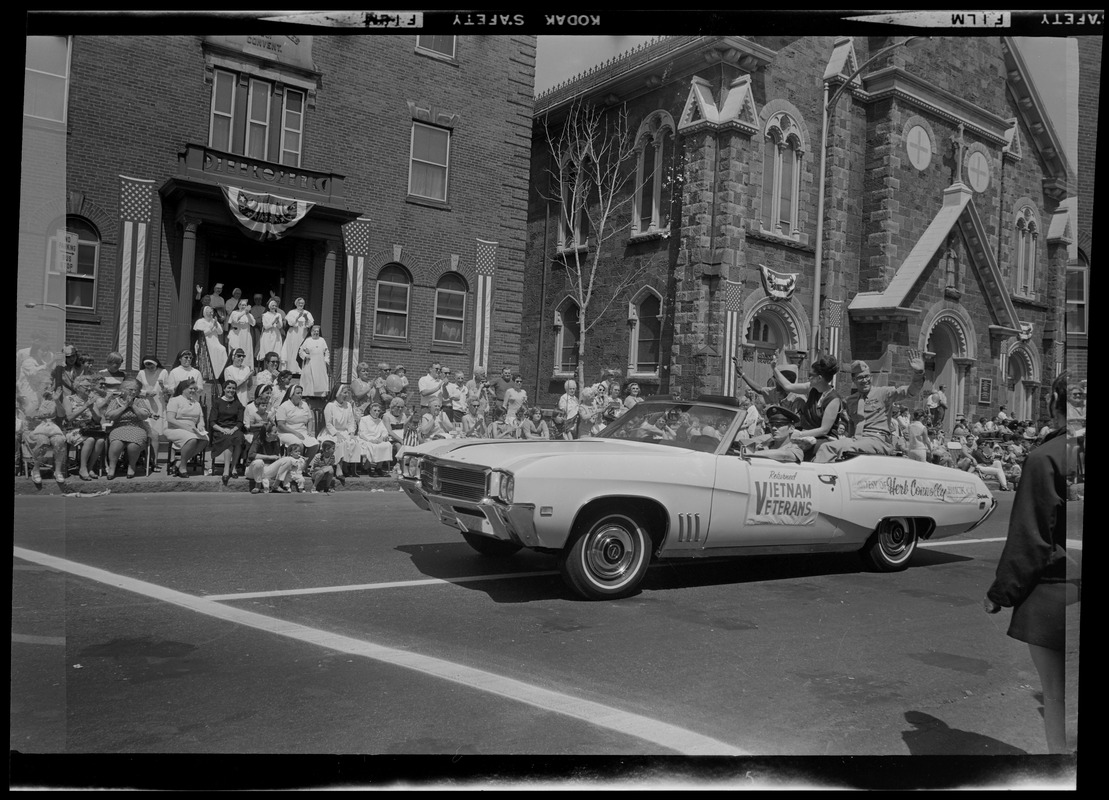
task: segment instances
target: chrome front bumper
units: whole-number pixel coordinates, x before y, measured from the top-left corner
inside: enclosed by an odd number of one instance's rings
[[[417,480],[402,478],[399,482],[402,489],[419,508],[432,512],[442,524],[460,531],[482,535],[532,548],[544,546],[535,526],[535,506],[531,504],[519,504],[505,505],[486,499],[475,502],[431,494],[425,491]]]

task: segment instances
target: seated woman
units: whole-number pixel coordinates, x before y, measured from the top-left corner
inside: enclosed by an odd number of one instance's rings
[[[390,472],[393,455],[393,439],[389,425],[382,419],[382,408],[380,402],[371,402],[367,408],[367,413],[359,419],[357,437],[362,462],[368,465],[368,469],[370,477],[385,477]]]
[[[404,399],[395,396],[390,402],[389,407],[382,416],[384,422],[389,429],[390,443],[393,449],[393,459],[397,458],[404,443],[405,430],[412,416],[407,411]]]
[[[324,427],[318,436],[320,443],[330,441],[335,443],[335,457],[341,464],[345,464],[345,473],[355,476],[362,457],[362,449],[358,441],[359,415],[353,404],[351,388],[346,384],[339,384],[335,388],[323,412]]]
[[[73,384],[73,393],[65,401],[66,422],[64,426],[70,430],[66,438],[77,447],[78,455],[80,480],[91,482],[90,465],[97,466],[103,456],[107,445],[107,432],[103,425],[103,413],[107,404],[107,398],[103,392],[94,391],[94,382],[88,375],[78,375]]]
[[[24,422],[23,442],[32,456],[31,481],[40,489],[42,485],[41,473],[51,452],[53,453],[55,479],[61,489],[65,487],[68,456],[65,433],[59,424],[59,407],[53,398],[53,392],[49,389],[44,389],[41,397],[37,397],[33,406],[28,405]]]
[[[843,399],[832,385],[839,370],[839,363],[832,355],[824,355],[814,361],[810,367],[809,382],[790,383],[775,363],[774,376],[782,390],[805,396],[804,405],[800,408],[791,408],[800,418],[793,435],[805,452],[806,459],[810,460],[821,445],[837,437],[835,431],[837,422],[844,408]]]
[[[128,463],[127,470],[127,478],[134,478],[138,459],[149,442],[149,436],[145,421],[152,415],[152,410],[148,402],[140,397],[140,388],[137,380],[128,377],[120,386],[119,394],[110,399],[103,414],[105,422],[111,424],[108,440],[108,480],[114,479],[117,466],[121,454],[126,451]]]
[[[245,440],[243,431],[245,410],[238,396],[238,385],[235,380],[229,379],[224,382],[223,394],[214,400],[207,427],[211,433],[212,461],[214,466],[216,460],[221,454],[225,453],[222,481],[225,486],[229,483],[245,445]]]
[[[289,391],[289,398],[278,407],[276,414],[276,421],[279,439],[283,445],[299,444],[304,450],[304,459],[310,461],[319,448],[319,440],[310,432],[310,427],[313,423],[314,415],[304,399],[303,388],[299,385],[293,385]]]
[[[550,432],[547,424],[543,418],[543,413],[541,407],[535,406],[528,410],[527,415],[520,428],[523,439],[550,439]]]
[[[488,438],[499,439],[517,439],[517,430],[505,420],[506,410],[503,406],[498,406],[494,405],[491,409],[492,420],[488,428]]]
[[[468,407],[459,424],[461,435],[466,438],[484,438],[486,425],[481,410],[482,400],[478,397],[467,397]]]
[[[188,478],[188,464],[197,454],[203,454],[209,444],[209,438],[204,419],[204,411],[199,399],[199,390],[197,384],[189,379],[178,385],[173,396],[167,404],[165,437],[170,441],[173,448],[179,451],[178,465],[170,468],[170,474],[182,478]]]
[[[280,444],[276,430],[275,416],[276,406],[271,403],[274,391],[273,385],[260,385],[255,391],[254,400],[244,408],[243,424],[247,450],[244,462],[249,465],[258,455],[279,456]]]
[[[428,410],[422,417],[419,424],[420,440],[425,442],[430,440],[448,438],[455,431],[455,426],[443,410],[443,400],[437,396],[429,400]]]

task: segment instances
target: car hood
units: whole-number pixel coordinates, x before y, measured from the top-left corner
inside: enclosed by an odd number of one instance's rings
[[[601,456],[634,457],[648,454],[653,458],[669,458],[678,459],[708,455],[688,449],[629,440],[587,438],[572,441],[530,440],[442,440],[426,443],[408,451],[446,459],[454,462],[509,469],[518,469],[533,462],[562,457],[576,458]]]

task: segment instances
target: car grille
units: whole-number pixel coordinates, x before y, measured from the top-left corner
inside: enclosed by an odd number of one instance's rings
[[[480,468],[450,466],[425,460],[421,467],[420,479],[422,488],[427,492],[449,498],[471,501],[479,501],[485,496],[486,484],[486,469]],[[438,470],[440,488],[434,489],[434,471]]]

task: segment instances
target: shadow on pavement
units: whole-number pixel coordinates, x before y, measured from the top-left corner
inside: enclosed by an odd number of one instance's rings
[[[903,716],[914,729],[903,732],[902,737],[912,756],[929,755],[981,756],[984,755],[1027,755],[1026,751],[985,735],[952,728],[940,719],[923,712],[909,710]]]

